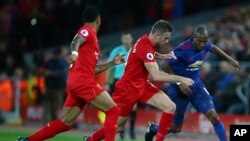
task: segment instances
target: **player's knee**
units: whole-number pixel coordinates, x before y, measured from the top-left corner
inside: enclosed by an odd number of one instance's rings
[[[76,118],[73,116],[65,115],[61,117],[61,121],[65,124],[69,126],[73,125],[74,122]]]
[[[166,107],[165,110],[165,112],[171,113],[175,113],[176,107],[175,103],[171,102],[169,102]]]
[[[171,102],[171,107],[170,105],[171,109],[170,107],[170,112],[175,112],[176,110],[176,104],[173,102]]]
[[[209,120],[213,123],[216,123],[219,119],[220,121],[218,114],[214,111],[209,111],[206,115]]]
[[[110,108],[109,108],[106,113],[108,115],[119,115],[120,113],[120,108],[118,106],[114,106]]]

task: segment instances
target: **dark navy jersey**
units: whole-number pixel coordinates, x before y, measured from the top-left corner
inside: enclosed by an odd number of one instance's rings
[[[168,62],[170,65],[174,73],[174,74],[190,78],[194,80],[195,82],[196,83],[200,81],[199,76],[200,68],[207,54],[212,48],[212,44],[209,42],[206,43],[204,48],[200,50],[196,50],[194,47],[193,40],[194,39],[190,38],[179,45],[175,48],[173,52],[177,59],[169,59]]]

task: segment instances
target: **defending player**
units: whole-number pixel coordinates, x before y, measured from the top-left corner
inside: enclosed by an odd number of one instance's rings
[[[120,117],[118,121],[118,131],[123,129],[128,119],[134,105],[138,102],[149,104],[157,108],[163,112],[162,116],[160,120],[160,124],[159,131],[157,135],[157,141],[163,141],[165,137],[172,122],[174,116],[175,110],[175,105],[168,97],[165,93],[161,91],[148,81],[148,75],[150,74],[155,81],[172,82],[180,82],[184,83],[189,86],[193,84],[193,80],[183,77],[168,74],[160,71],[156,62],[155,57],[155,52],[154,50],[157,45],[161,45],[165,44],[170,39],[171,33],[173,29],[170,23],[164,20],[158,20],[153,26],[151,31],[149,35],[143,35],[136,43],[131,49],[129,55],[125,69],[125,72],[121,79],[117,81],[115,90],[112,97],[117,104],[121,109]],[[104,129],[106,128],[101,128],[95,133],[90,137],[84,137],[84,141],[98,141],[103,139],[104,135]]]
[[[194,85],[188,86],[183,83],[171,83],[169,87],[169,97],[173,100],[177,107],[173,123],[169,132],[176,133],[180,132],[182,127],[184,115],[186,108],[189,102],[200,112],[204,114],[211,122],[217,135],[221,141],[228,141],[223,123],[220,120],[216,112],[210,95],[201,81],[199,77],[199,70],[206,56],[209,51],[218,55],[224,58],[228,61],[238,70],[240,67],[239,62],[235,60],[220,49],[216,46],[208,41],[208,33],[207,29],[203,26],[199,26],[194,30],[193,37],[185,41],[176,47],[173,52],[177,59],[169,59],[165,61],[162,65],[162,70],[167,71],[172,70],[174,74],[182,76],[191,78],[195,81]],[[156,124],[149,123],[147,131],[145,135],[145,141],[152,141],[154,136],[157,132],[158,128]],[[160,56],[164,58],[164,55]]]
[[[106,118],[104,124],[105,129],[104,132],[105,137],[105,141],[114,141],[116,132],[117,122],[118,117],[120,110],[116,104],[113,101],[110,95],[99,85],[95,82],[94,78],[95,74],[102,72],[114,65],[123,63],[124,59],[119,55],[115,57],[113,61],[103,65],[96,65],[98,60],[99,51],[100,53],[97,37],[96,35],[101,23],[101,18],[99,10],[95,6],[90,6],[85,9],[83,17],[84,22],[84,26],[81,27],[73,39],[71,44],[72,54],[67,57],[67,61],[71,64],[68,75],[67,89],[68,93],[67,98],[63,106],[62,115],[59,119],[49,123],[40,130],[34,134],[26,138],[22,137],[18,137],[17,141],[42,141],[46,139],[50,138],[62,132],[70,130],[72,125],[84,107],[86,103],[90,103],[97,108],[105,112],[106,114]]]

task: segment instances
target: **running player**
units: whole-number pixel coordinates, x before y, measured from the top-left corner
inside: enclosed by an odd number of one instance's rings
[[[90,6],[85,9],[83,14],[84,26],[81,27],[73,39],[71,45],[72,54],[66,57],[67,61],[71,64],[68,75],[67,89],[68,93],[66,100],[64,104],[61,117],[58,119],[45,125],[44,127],[35,133],[27,137],[19,137],[16,141],[42,141],[51,138],[59,133],[64,132],[70,130],[72,125],[86,104],[89,103],[98,109],[104,111],[106,114],[106,118],[104,124],[105,129],[104,131],[105,141],[114,141],[115,138],[118,116],[120,112],[120,108],[114,103],[111,97],[101,86],[96,83],[94,79],[95,75],[106,70],[112,66],[123,63],[124,61],[123,57],[119,55],[114,58],[113,60],[106,64],[101,65],[97,65],[98,57],[100,52],[97,37],[97,32],[99,29],[101,22],[101,18],[99,10],[95,6]]]
[[[200,68],[206,56],[209,51],[218,55],[224,58],[228,61],[238,70],[240,69],[239,62],[235,60],[220,49],[215,45],[208,41],[208,32],[205,26],[199,26],[194,30],[193,37],[185,41],[176,47],[172,53],[174,54],[177,59],[169,59],[165,61],[162,65],[162,69],[166,71],[172,70],[174,74],[190,78],[195,81],[194,85],[188,86],[183,83],[171,83],[169,87],[169,97],[173,100],[176,105],[176,111],[174,119],[171,128],[169,132],[175,133],[179,133],[181,130],[183,122],[185,110],[189,102],[200,112],[204,114],[211,122],[218,137],[220,141],[228,141],[225,130],[224,126],[215,110],[211,97],[204,85],[201,81],[199,77]],[[159,131],[158,126],[150,122],[149,122],[147,131],[145,135],[145,141],[152,141],[155,134]],[[160,56],[164,58],[164,55]]]

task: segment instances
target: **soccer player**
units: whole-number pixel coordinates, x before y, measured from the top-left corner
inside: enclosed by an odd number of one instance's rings
[[[114,58],[117,54],[121,54],[124,55],[126,60],[127,60],[129,51],[130,49],[133,45],[133,38],[131,34],[127,32],[123,32],[125,33],[122,33],[121,40],[122,44],[118,46],[115,47],[111,52],[108,60],[113,60]],[[116,82],[121,78],[124,73],[125,69],[125,64],[119,64],[121,65],[117,65],[110,69],[109,77],[112,82],[110,85],[110,93],[113,93],[114,91]],[[134,126],[135,128],[136,112],[137,106],[136,104],[131,112],[129,119],[130,125],[129,131],[131,140],[136,138],[135,133]],[[123,139],[125,135],[125,129],[120,132],[120,138]]]
[[[163,112],[162,116],[160,120],[160,124],[159,131],[157,135],[157,141],[163,141],[167,133],[173,119],[175,111],[175,105],[168,97],[165,93],[161,91],[148,81],[148,75],[150,74],[155,81],[172,82],[180,82],[184,83],[189,86],[193,84],[193,80],[188,78],[168,74],[160,71],[155,59],[155,48],[157,45],[161,45],[165,44],[170,39],[171,33],[173,29],[170,23],[164,20],[158,20],[153,26],[150,34],[142,36],[131,49],[127,60],[124,74],[121,79],[118,80],[116,84],[115,90],[112,96],[113,99],[121,109],[120,115],[118,121],[118,131],[121,131],[124,127],[134,106],[138,102],[149,104],[154,106]],[[84,141],[98,141],[103,139],[105,134],[104,133],[105,128],[101,128],[90,137],[84,137]]]
[[[114,60],[102,65],[97,65],[98,57],[100,52],[97,37],[97,32],[100,26],[101,22],[101,18],[100,13],[97,7],[92,6],[85,8],[83,15],[84,26],[81,27],[73,39],[71,45],[72,54],[66,57],[67,60],[71,65],[69,69],[67,85],[67,90],[68,94],[62,110],[62,116],[58,119],[46,125],[36,133],[25,138],[20,136],[16,141],[42,141],[46,139],[50,138],[62,132],[70,130],[72,125],[86,104],[86,103],[90,103],[98,109],[106,113],[106,118],[104,124],[105,129],[104,132],[105,137],[105,141],[114,141],[115,137],[118,117],[120,112],[120,108],[114,103],[111,97],[101,86],[96,83],[94,79],[95,75],[109,68],[114,65],[124,63],[124,58],[119,55],[114,58]]]
[[[205,26],[199,26],[194,30],[193,37],[185,41],[179,45],[174,49],[173,53],[177,59],[169,59],[163,62],[162,69],[166,71],[172,70],[174,74],[190,78],[195,81],[194,85],[188,86],[183,83],[171,83],[169,86],[169,97],[173,100],[176,105],[176,111],[174,119],[171,127],[170,132],[175,133],[180,132],[182,127],[184,115],[186,108],[190,101],[196,109],[200,112],[204,114],[211,122],[218,137],[220,141],[228,141],[223,123],[220,120],[218,115],[215,110],[211,97],[209,93],[204,86],[199,77],[200,68],[206,56],[209,51],[218,55],[224,58],[228,61],[238,70],[240,67],[239,62],[235,60],[220,49],[215,45],[208,41],[208,32]],[[145,141],[152,141],[154,136],[157,132],[158,128],[156,124],[149,123],[147,131],[145,135]],[[164,58],[164,55],[160,56]]]

